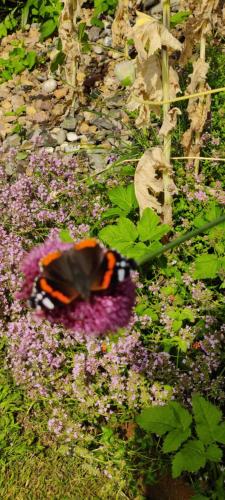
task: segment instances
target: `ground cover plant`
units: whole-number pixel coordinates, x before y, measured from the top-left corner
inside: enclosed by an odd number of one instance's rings
[[[67,328],[61,323],[35,316],[23,295],[24,271],[31,272],[32,253],[40,245],[51,245],[54,240],[65,246],[71,242],[93,237],[121,252],[126,257],[141,261],[148,252],[160,251],[167,243],[224,215],[225,194],[223,169],[224,147],[224,92],[207,93],[225,86],[221,1],[208,2],[209,15],[204,2],[196,6],[190,1],[174,16],[171,32],[168,22],[168,6],[153,20],[143,13],[130,12],[127,2],[119,2],[113,21],[114,3],[107,2],[76,8],[69,2],[53,2],[28,1],[20,4],[24,24],[35,22],[30,30],[38,30],[37,44],[43,43],[45,37],[50,36],[52,56],[43,44],[44,57],[36,68],[21,43],[13,54],[25,63],[19,70],[11,69],[13,58],[9,53],[10,75],[0,87],[3,120],[12,120],[14,129],[1,128],[0,193],[1,224],[0,229],[0,354],[0,491],[3,498],[122,498],[136,499],[164,497],[163,480],[170,477],[174,499],[182,497],[181,486],[187,498],[223,500],[224,496],[224,418],[225,412],[224,351],[225,222],[215,226],[139,267],[132,275],[136,288],[136,303],[128,325],[106,333],[90,326],[85,332],[78,328]],[[35,94],[34,77],[40,80],[44,65],[48,68],[46,80],[61,85],[47,93],[39,86]],[[37,115],[43,130],[35,129],[35,100],[46,115]],[[189,100],[170,102],[177,99],[179,84],[183,94],[201,94]],[[21,89],[30,96],[30,102],[15,99],[14,89]],[[15,101],[14,110],[4,104],[10,91]],[[104,110],[105,102],[112,100],[112,93],[117,106]],[[64,138],[56,147],[55,138],[63,128]],[[73,6],[73,23],[66,24],[68,12]],[[66,99],[66,109],[55,103],[54,99]],[[13,3],[5,3],[7,17],[14,7]],[[52,66],[58,55],[63,53],[63,61]],[[109,132],[107,137],[98,129],[102,124]],[[95,320],[102,319],[103,311],[97,311]],[[96,63],[102,63],[100,76],[96,69]],[[196,37],[190,40],[190,30],[195,30]],[[111,58],[105,62],[103,54],[109,53]],[[8,46],[3,32],[3,49]],[[122,112],[118,121],[118,102]]]

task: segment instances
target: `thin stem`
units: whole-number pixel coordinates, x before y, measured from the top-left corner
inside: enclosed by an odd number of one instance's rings
[[[146,263],[151,261],[163,254],[167,251],[172,249],[196,236],[205,232],[209,229],[214,227],[224,222],[225,222],[225,213],[224,215],[194,230],[188,232],[182,236],[176,239],[165,245],[161,248],[153,252],[148,253],[143,257],[137,260],[138,265],[141,266]]]
[[[170,100],[156,101],[143,100],[138,98],[136,98],[137,102],[153,105],[157,106],[165,104],[170,104],[172,103],[199,97],[201,96],[208,95],[221,92],[225,92],[225,87],[220,87],[222,88],[212,89],[188,95],[181,96]]]
[[[168,50],[167,46],[162,46],[162,80],[163,98],[164,102],[163,107],[163,122],[165,121],[168,115],[169,110],[170,106],[168,102],[169,98],[169,61]],[[172,213],[172,196],[169,188],[170,184],[170,176],[169,172],[165,170],[163,173],[164,199],[164,223],[171,223]],[[168,30],[170,29],[170,0],[162,0],[163,10],[163,23],[164,27]],[[168,132],[166,136],[164,136],[163,155],[164,153],[165,162],[169,164],[170,163],[171,147],[171,132]]]

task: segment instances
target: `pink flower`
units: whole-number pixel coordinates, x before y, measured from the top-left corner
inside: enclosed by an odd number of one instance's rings
[[[67,328],[85,335],[102,335],[126,326],[130,320],[135,299],[135,285],[129,276],[123,282],[117,283],[113,290],[109,290],[104,293],[93,292],[89,302],[79,298],[75,299],[68,305],[60,307],[55,307],[53,311],[43,309],[41,312],[37,311],[37,315],[47,319],[52,323],[62,324]],[[20,299],[29,299],[32,291],[34,280],[40,275],[39,263],[40,259],[56,249],[61,250],[65,250],[73,246],[69,243],[64,243],[54,238],[52,238],[32,250],[25,257],[21,265],[21,270],[25,277],[21,287],[21,291],[16,294],[16,297]]]

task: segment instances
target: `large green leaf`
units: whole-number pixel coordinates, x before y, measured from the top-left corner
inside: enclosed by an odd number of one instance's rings
[[[215,432],[217,431],[218,425],[222,418],[222,414],[221,410],[201,396],[197,394],[192,397],[192,403],[195,421],[196,421],[196,430],[199,437],[205,444],[208,444],[215,441]]]
[[[206,458],[211,461],[216,462],[217,462],[221,461],[223,454],[222,450],[218,447],[219,446],[215,444],[211,444],[207,447],[206,452]]]
[[[144,409],[141,413],[136,419],[138,424],[144,429],[149,432],[155,433],[161,436],[167,432],[172,431],[176,426],[176,421],[173,410],[167,405],[165,406],[154,406]]]
[[[218,271],[221,266],[220,262],[217,256],[213,254],[203,254],[198,257],[197,258],[194,263],[195,268],[194,273],[194,278],[199,279],[205,279],[209,278],[214,279],[217,275]]]
[[[192,429],[188,428],[183,431],[182,431],[178,428],[168,433],[164,441],[163,446],[163,452],[166,453],[170,452],[175,451],[179,448],[181,444],[189,438],[191,434],[191,430]]]
[[[135,185],[131,184],[126,187],[121,186],[114,188],[108,192],[108,196],[109,196],[111,202],[119,207],[123,210],[127,211],[128,214],[133,208],[137,207],[137,203],[135,195],[134,186]]]
[[[138,237],[138,233],[136,227],[131,220],[122,216],[118,221],[118,223],[114,225],[109,225],[102,229],[99,233],[99,238],[110,246],[114,247],[119,249],[118,244],[125,244],[129,243],[130,244],[134,242]]]
[[[183,446],[179,452],[178,451],[172,461],[172,474],[173,478],[179,477],[183,471],[195,472],[199,470],[200,468],[205,466],[206,460],[205,452],[204,447],[202,442],[196,439],[190,440]]]

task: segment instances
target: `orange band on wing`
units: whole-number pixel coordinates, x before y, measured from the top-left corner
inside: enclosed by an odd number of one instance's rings
[[[41,260],[40,258],[39,264],[45,266],[49,265],[50,263],[59,258],[62,254],[63,253],[57,250],[48,254],[44,257]]]
[[[47,282],[45,278],[40,278],[40,279],[39,283],[42,290],[46,292],[52,297],[57,299],[64,304],[68,304],[77,296],[73,296],[72,298],[65,296],[62,292],[58,291],[55,291]],[[78,294],[77,295],[78,297]]]
[[[94,284],[93,287],[91,289],[94,291],[107,289],[109,287],[112,277],[116,263],[116,258],[113,252],[108,251],[105,256],[107,259],[108,263],[107,270],[104,275],[103,280],[100,284],[96,286]]]
[[[95,247],[97,246],[97,242],[94,238],[90,238],[82,241],[74,245],[75,249],[77,250],[81,250],[85,248]]]

